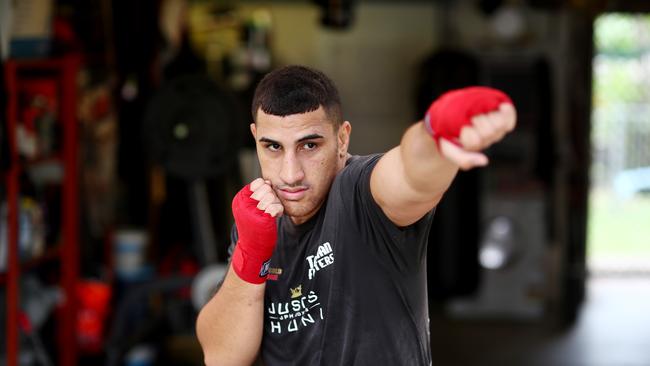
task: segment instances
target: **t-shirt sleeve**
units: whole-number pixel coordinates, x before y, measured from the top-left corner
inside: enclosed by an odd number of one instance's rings
[[[426,248],[428,241],[428,235],[433,215],[433,210],[426,214],[414,224],[404,227],[399,227],[388,218],[372,196],[370,188],[370,176],[382,154],[365,156],[356,156],[352,157],[345,169],[339,174],[332,191],[339,195],[350,224],[355,225],[368,248],[376,253],[379,259],[387,265],[396,267],[400,271],[409,269],[416,265],[421,265],[426,259]]]

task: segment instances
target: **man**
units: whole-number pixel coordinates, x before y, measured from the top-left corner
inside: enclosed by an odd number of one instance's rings
[[[475,87],[449,92],[433,103],[424,119],[409,127],[398,146],[384,154],[360,157],[347,155],[351,124],[343,120],[338,92],[330,79],[320,72],[302,66],[288,66],[270,73],[258,85],[252,105],[253,122],[250,127],[256,143],[262,174],[238,193],[232,202],[236,228],[233,234],[234,249],[229,270],[218,292],[200,312],[197,322],[197,333],[207,365],[249,365],[260,355],[266,365],[427,365],[431,363],[426,278],[426,249],[428,232],[434,209],[459,169],[468,169],[487,165],[488,159],[479,151],[499,140],[515,126],[515,110],[508,97],[494,89]]]

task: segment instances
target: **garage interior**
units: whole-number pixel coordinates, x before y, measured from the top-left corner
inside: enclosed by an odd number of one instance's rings
[[[231,225],[230,201],[241,186],[261,175],[249,131],[251,94],[264,74],[281,65],[302,64],[322,70],[335,81],[341,93],[344,115],[353,125],[350,153],[360,155],[386,151],[398,143],[407,126],[421,119],[430,102],[445,91],[475,84],[500,88],[511,96],[518,110],[518,129],[488,151],[489,167],[460,173],[436,211],[427,249],[432,363],[444,366],[487,365],[650,366],[650,149],[650,3],[640,0],[440,0],[246,1],[188,0],[0,0],[0,52],[2,68],[0,101],[0,365],[203,365],[203,356],[194,331],[196,315],[213,292],[227,265]]]

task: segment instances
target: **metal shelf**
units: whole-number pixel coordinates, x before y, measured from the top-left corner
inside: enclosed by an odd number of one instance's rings
[[[28,271],[48,262],[59,260],[62,252],[61,250],[61,246],[62,245],[58,244],[46,249],[43,253],[35,257],[31,258],[25,260],[20,262],[19,267],[20,272]],[[7,272],[2,272],[0,275],[0,286],[5,285],[8,278]]]
[[[77,107],[77,86],[76,79],[80,63],[79,57],[72,55],[59,58],[35,60],[9,60],[4,63],[5,87],[7,93],[6,114],[10,156],[10,168],[2,177],[7,188],[6,192],[8,207],[7,224],[8,232],[7,271],[0,276],[0,285],[6,286],[6,366],[18,366],[19,334],[18,322],[20,298],[19,285],[21,271],[33,269],[52,261],[59,261],[60,280],[59,285],[65,294],[65,300],[56,313],[56,335],[58,343],[58,359],[55,363],[62,366],[72,366],[77,364],[78,352],[76,345],[75,329],[77,308],[75,290],[79,271],[78,166],[78,152],[76,111]],[[61,213],[61,242],[45,251],[41,256],[21,262],[18,253],[18,215],[20,191],[20,173],[38,165],[58,160],[62,166]],[[59,100],[57,120],[61,127],[60,144],[61,150],[51,158],[40,159],[30,162],[21,161],[16,148],[16,132],[18,117],[20,82],[32,78],[49,78],[57,83]]]

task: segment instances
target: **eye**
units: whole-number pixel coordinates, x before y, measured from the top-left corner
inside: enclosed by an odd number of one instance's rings
[[[303,149],[306,150],[313,150],[318,146],[317,143],[313,142],[305,142],[307,143],[303,144]]]
[[[276,143],[270,143],[272,144],[267,144],[266,147],[271,151],[279,151],[281,149],[281,145],[280,145]]]

